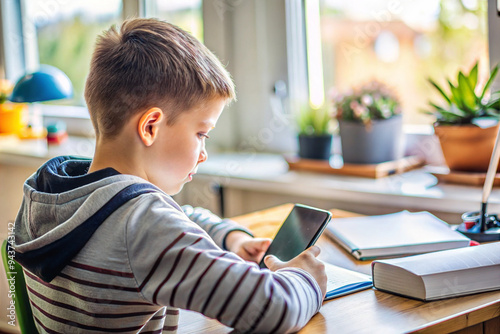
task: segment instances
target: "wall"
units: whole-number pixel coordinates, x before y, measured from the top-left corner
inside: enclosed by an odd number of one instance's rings
[[[209,144],[220,149],[237,149],[251,151],[293,151],[295,147],[295,139],[286,119],[273,113],[272,104],[274,84],[280,80],[288,84],[287,65],[287,54],[285,8],[285,0],[239,0],[231,1],[209,0],[203,3],[205,39],[205,44],[220,58],[232,75],[236,84],[237,100],[222,115],[216,128],[213,132]]]

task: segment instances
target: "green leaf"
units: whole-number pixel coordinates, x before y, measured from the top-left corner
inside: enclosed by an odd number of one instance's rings
[[[300,111],[297,120],[298,129],[300,134],[315,135],[321,135],[329,133],[330,116],[328,112],[325,108],[321,108],[317,109],[310,107],[303,107]]]
[[[473,112],[474,112],[478,109],[476,103],[477,99],[473,89],[470,85],[469,81],[465,75],[460,71],[458,77],[458,90],[460,94],[462,102],[464,107]]]
[[[434,108],[439,111],[446,110],[444,111],[448,110],[444,108],[430,101],[429,100],[429,105],[430,105]]]
[[[426,110],[420,110],[420,112],[427,115],[434,116],[436,115],[436,112],[434,112]]]
[[[326,132],[328,123],[327,116],[328,116],[325,110],[321,109],[317,109],[313,111],[311,122],[315,130],[315,133],[322,134]]]
[[[486,84],[480,97],[480,99],[481,101],[484,97],[487,91],[494,80],[497,74],[498,70],[498,64],[492,71],[488,80]]]
[[[495,98],[497,99],[491,100],[484,106],[488,109],[492,108],[493,109],[500,111],[500,98]]]
[[[449,110],[442,109],[438,111],[444,115],[451,116],[459,118],[462,118],[467,117],[467,114],[460,110],[461,109]]]
[[[461,109],[462,109],[463,103],[462,98],[461,100],[460,90],[452,84],[450,80],[448,80],[451,92],[451,99],[450,99],[452,103],[450,104],[454,104],[457,106]]]
[[[497,118],[500,118],[500,111],[496,109],[488,108],[485,113],[486,115]]]
[[[448,103],[449,104],[451,104],[451,100],[441,87],[431,79],[429,77],[428,80],[440,93],[443,97]]]
[[[496,99],[500,98],[500,91],[494,91],[496,92],[492,92],[490,98],[490,100],[495,99]]]
[[[474,90],[477,84],[478,78],[478,62],[476,62],[474,66],[471,70],[467,79],[468,79],[470,87]]]

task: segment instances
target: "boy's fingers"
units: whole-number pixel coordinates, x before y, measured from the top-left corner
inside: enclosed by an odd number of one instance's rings
[[[268,268],[272,270],[273,269],[276,267],[278,267],[279,268],[283,263],[276,257],[272,255],[269,255],[264,258],[264,262],[267,267]]]
[[[271,242],[271,240],[269,239],[261,239],[257,245],[257,248],[261,251],[266,251],[268,249]]]
[[[315,257],[316,257],[320,254],[321,250],[318,246],[314,245],[315,246],[310,247],[307,251]]]
[[[251,243],[247,243],[244,247],[247,252],[251,254],[256,254],[266,252],[272,240],[268,239],[253,239]]]

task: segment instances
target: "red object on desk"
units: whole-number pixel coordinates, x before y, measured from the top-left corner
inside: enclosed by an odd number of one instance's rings
[[[476,223],[475,221],[467,221],[465,222],[464,223],[464,224],[467,230],[471,229]]]
[[[50,144],[60,144],[66,140],[68,136],[66,132],[62,133],[50,134],[47,135],[47,143]]]
[[[57,123],[47,126],[47,143],[50,144],[60,144],[66,140],[68,136],[66,129],[66,125],[62,122],[57,122]]]

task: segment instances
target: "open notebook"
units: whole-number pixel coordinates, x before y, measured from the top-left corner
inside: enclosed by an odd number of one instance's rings
[[[325,301],[331,299],[355,292],[372,287],[372,280],[371,276],[337,266],[324,262],[325,266],[325,270],[328,278],[327,287],[327,292],[325,297]]]

